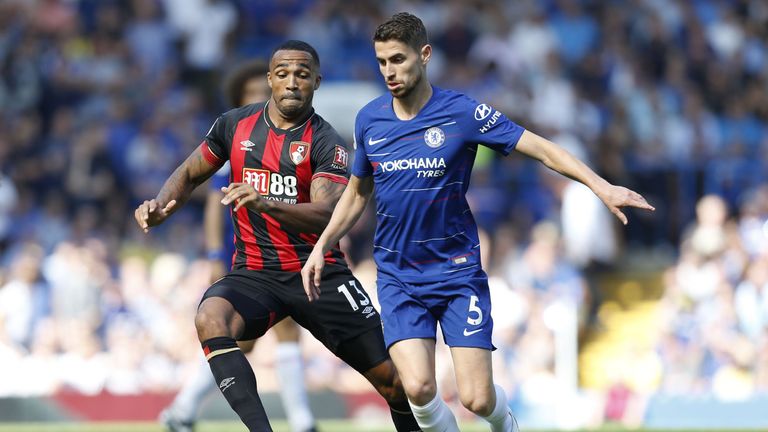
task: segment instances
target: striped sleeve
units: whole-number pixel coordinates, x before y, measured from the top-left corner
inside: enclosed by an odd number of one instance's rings
[[[229,140],[227,140],[226,127],[226,120],[225,116],[220,116],[215,121],[207,133],[201,145],[203,146],[203,156],[214,165],[221,166],[228,159],[229,151]]]

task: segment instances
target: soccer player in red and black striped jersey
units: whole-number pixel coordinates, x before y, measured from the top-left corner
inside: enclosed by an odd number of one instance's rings
[[[304,364],[300,347],[300,329],[293,319],[287,317],[270,328],[277,340],[275,351],[275,371],[277,375],[282,405],[292,432],[317,432],[314,415],[311,410],[304,380]],[[227,162],[209,180],[205,204],[203,226],[205,233],[206,250],[211,268],[211,284],[222,277],[231,269],[235,247],[233,224],[229,215],[229,208],[221,205],[221,199],[225,196],[221,190],[229,185],[230,166]],[[160,413],[159,419],[170,432],[192,432],[200,409],[207,396],[218,390],[216,382],[212,379],[207,360],[201,356],[201,364],[193,376],[184,383],[171,404]],[[231,108],[265,101],[270,97],[271,91],[266,78],[269,70],[269,63],[261,60],[254,60],[237,67],[226,81],[226,95]],[[239,340],[238,345],[246,355],[253,350],[256,340],[245,341]]]
[[[323,290],[328,293],[318,302],[308,303],[299,271],[327,223],[348,179],[349,154],[346,143],[312,108],[313,93],[320,86],[319,58],[314,48],[302,41],[287,41],[273,52],[267,77],[272,93],[268,102],[249,105],[229,111],[216,120],[202,143],[168,179],[155,199],[143,202],[135,211],[135,219],[145,232],[162,222],[188,200],[191,192],[229,159],[231,166],[231,184],[224,189],[222,204],[230,206],[234,224],[237,250],[233,259],[233,270],[206,290],[195,318],[198,335],[216,381],[229,404],[251,431],[272,431],[257,392],[256,380],[250,365],[235,341],[258,338],[276,323],[288,316],[307,329],[331,351],[366,377],[390,404],[393,421],[398,431],[418,431],[398,376],[385,348],[379,316],[359,282],[353,277],[338,246],[326,255]]]

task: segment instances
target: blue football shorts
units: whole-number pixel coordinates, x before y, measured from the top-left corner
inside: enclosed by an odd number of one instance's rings
[[[390,276],[379,273],[377,284],[385,342],[388,348],[397,341],[416,338],[427,338],[436,339],[436,330],[439,322],[445,343],[451,347],[474,347],[493,350],[492,339],[493,321],[491,315],[490,295],[487,277],[483,270],[470,275],[454,276],[445,281],[424,283],[407,283]]]

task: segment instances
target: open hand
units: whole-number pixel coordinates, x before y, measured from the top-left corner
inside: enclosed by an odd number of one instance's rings
[[[310,302],[319,299],[320,293],[320,287],[322,272],[324,267],[325,261],[322,251],[322,249],[316,246],[311,253],[302,269],[301,273],[304,290]]]
[[[653,211],[656,209],[648,203],[643,196],[625,187],[610,185],[606,190],[598,195],[609,210],[625,225],[628,223],[627,217],[620,209],[623,207],[633,207]]]

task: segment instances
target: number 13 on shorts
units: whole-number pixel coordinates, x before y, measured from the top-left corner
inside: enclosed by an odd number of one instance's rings
[[[346,298],[350,305],[353,311],[357,311],[361,307],[370,306],[370,299],[368,298],[366,293],[358,288],[355,280],[350,280],[347,284],[351,287],[356,291],[359,302],[359,306],[346,284],[343,284],[337,287],[338,292],[343,294]]]

